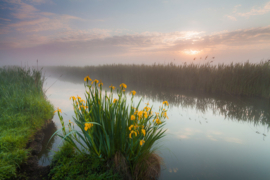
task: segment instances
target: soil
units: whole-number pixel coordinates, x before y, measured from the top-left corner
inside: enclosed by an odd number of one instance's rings
[[[45,134],[44,132],[47,127],[52,123],[53,123],[52,120],[48,120],[43,127],[43,128],[38,131],[35,135],[28,143],[26,147],[26,149],[29,149],[30,154],[26,162],[22,164],[21,165],[19,169],[18,167],[18,176],[14,179],[19,180],[45,180],[49,179],[48,175],[50,171],[50,166],[42,166],[38,165],[38,155],[39,153],[42,149],[42,142],[44,138]]]

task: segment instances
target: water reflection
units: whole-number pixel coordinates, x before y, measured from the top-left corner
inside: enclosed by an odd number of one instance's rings
[[[134,90],[137,92],[137,95],[153,101],[162,101],[166,100],[171,103],[169,105],[185,108],[195,108],[199,111],[203,113],[210,110],[215,114],[223,115],[227,119],[241,121],[245,121],[252,122],[255,126],[259,124],[265,125],[268,129],[270,126],[270,105],[269,100],[256,98],[240,97],[225,95],[214,95],[198,93],[186,92],[181,92],[176,89],[167,89],[164,87],[154,88],[148,84],[143,83],[139,85],[128,84],[127,92]],[[82,84],[84,82],[82,80],[75,77],[64,76],[59,78],[61,80],[70,82],[78,84]],[[123,82],[115,82],[111,83],[105,80],[104,81],[104,87],[108,86],[112,84],[120,84]],[[198,122],[201,123],[201,121]]]
[[[53,145],[55,144],[55,141],[57,137],[55,135],[49,142],[49,140],[53,134],[57,129],[54,122],[52,120],[43,131],[45,134],[42,144],[42,149],[38,156],[39,161],[39,165],[41,165],[45,166],[50,164],[52,158],[52,154],[51,150],[53,149]]]

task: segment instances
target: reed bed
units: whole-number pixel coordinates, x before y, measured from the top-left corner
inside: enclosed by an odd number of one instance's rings
[[[43,91],[43,79],[40,71],[23,68],[13,67],[5,68],[0,68],[0,179],[4,179],[15,178],[17,175],[17,168],[19,168],[21,163],[25,162],[28,156],[29,150],[25,149],[27,143],[35,133],[39,129],[44,125],[45,121],[51,118],[53,114],[53,107],[45,98]]]
[[[204,113],[208,110],[212,110],[216,114],[224,115],[228,119],[240,121],[246,121],[256,126],[260,124],[266,125],[269,130],[270,126],[270,115],[269,111],[270,105],[269,100],[264,98],[248,97],[238,97],[227,94],[222,95],[218,94],[205,93],[191,92],[187,92],[175,89],[167,89],[163,87],[156,88],[156,87],[145,85],[136,86],[130,83],[127,89],[127,93],[129,93],[129,90],[136,90],[138,96],[148,100],[158,101],[162,102],[166,100],[170,102],[170,106],[185,108],[195,108],[200,112]],[[73,83],[78,83],[78,80],[74,80],[77,78],[72,77],[64,80]],[[104,89],[106,88],[104,84]],[[106,84],[109,85],[109,83]]]
[[[76,80],[81,79],[86,75],[104,80],[104,83],[108,82],[121,83],[123,82],[139,86],[168,89],[174,89],[183,91],[202,92],[206,93],[225,94],[240,96],[242,96],[269,98],[270,92],[270,61],[263,61],[257,64],[249,63],[251,62],[225,64],[211,65],[210,63],[202,64],[188,64],[176,65],[172,63],[166,65],[162,64],[144,65],[130,65],[116,64],[95,66],[75,67],[66,66],[46,67],[47,71],[55,75],[63,75],[63,78]]]

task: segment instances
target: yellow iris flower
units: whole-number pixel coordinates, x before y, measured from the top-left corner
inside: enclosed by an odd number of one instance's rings
[[[147,112],[144,112],[144,118],[147,118]]]
[[[161,124],[161,120],[157,119],[155,120],[158,125]]]
[[[84,79],[84,81],[90,80],[91,81],[93,80],[88,76],[87,75]]]
[[[132,94],[134,96],[136,94],[136,90],[135,92],[134,90],[129,93]]]
[[[119,85],[121,86],[119,87],[127,88],[127,85],[123,83]]]
[[[165,104],[167,106],[170,104],[166,101],[165,101],[161,104]]]
[[[114,98],[113,103],[115,103],[119,100],[115,99]]]
[[[86,131],[92,127],[93,125],[94,124],[86,123],[85,124],[84,130]]]
[[[168,119],[169,119],[167,115],[167,112],[163,112],[163,117],[167,118]]]
[[[129,138],[132,138],[132,134],[136,134],[134,135],[137,136],[137,132],[132,130],[130,134],[129,133]]]
[[[96,79],[94,80],[93,80],[91,84],[93,84],[95,81],[95,83],[99,83],[100,82]]]
[[[131,120],[135,120],[135,116],[133,115],[131,115]]]
[[[130,132],[131,130],[134,126],[135,125],[131,125],[129,128]]]
[[[141,146],[146,142],[144,140],[140,140],[140,144]]]
[[[71,95],[70,100],[72,99],[75,100],[77,99],[73,96],[72,97]]]
[[[148,111],[152,108],[146,106],[145,108],[144,106],[144,110]]]
[[[85,100],[80,99],[79,101],[82,102],[86,103],[85,102]]]
[[[57,108],[57,110],[53,111],[55,112],[53,113],[58,112],[62,113],[61,109]]]
[[[101,87],[99,86],[103,86],[103,85],[102,81],[98,86]]]
[[[145,137],[146,132],[145,129],[143,129],[141,130]]]
[[[116,88],[112,85],[108,87],[111,88],[114,90]]]

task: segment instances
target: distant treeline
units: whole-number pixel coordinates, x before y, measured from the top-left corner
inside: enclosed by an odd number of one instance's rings
[[[188,64],[176,65],[172,63],[165,65],[160,64],[146,65],[129,65],[117,64],[94,66],[77,67],[63,66],[51,66],[45,68],[47,72],[58,76],[63,75],[63,79],[75,80],[81,82],[86,75],[88,75],[92,78],[96,79],[100,79],[104,82],[113,83],[121,83],[132,84],[135,86],[142,86],[146,88],[156,88],[164,90],[169,89],[190,92],[198,92],[235,95],[244,96],[269,98],[270,94],[270,61],[263,61],[257,64],[248,62],[242,63],[221,64],[217,65],[210,65],[210,63],[195,65],[197,64]]]

